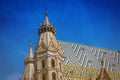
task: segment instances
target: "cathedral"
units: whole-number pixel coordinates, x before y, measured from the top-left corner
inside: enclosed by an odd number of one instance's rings
[[[48,13],[46,11],[45,13],[43,23],[43,24],[39,26],[38,31],[39,38],[37,43],[35,47],[34,53],[33,55],[32,48],[32,43],[30,43],[29,53],[28,54],[26,58],[25,56],[24,63],[24,70],[22,76],[22,80],[120,80],[120,51],[115,50],[111,50],[100,48],[90,46],[79,44],[68,42],[61,41],[56,39],[55,34],[56,34],[56,30],[54,26],[50,24],[48,17]]]

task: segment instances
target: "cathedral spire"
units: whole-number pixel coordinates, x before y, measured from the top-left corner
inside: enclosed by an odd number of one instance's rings
[[[29,51],[28,58],[33,58],[32,47],[32,43],[30,43]]]
[[[56,31],[54,27],[54,26],[51,25],[48,18],[48,14],[47,10],[45,10],[43,23],[42,26],[41,24],[38,30],[38,35],[41,35],[41,33],[48,32],[52,32],[54,35]]]
[[[44,14],[45,16],[43,25],[47,25],[46,26],[50,25],[48,17],[48,13],[46,9]]]
[[[32,50],[32,43],[30,43],[30,46],[28,55],[25,59],[24,61],[25,67],[24,72],[22,76],[22,80],[34,80],[34,74],[33,76],[34,72],[34,60]]]

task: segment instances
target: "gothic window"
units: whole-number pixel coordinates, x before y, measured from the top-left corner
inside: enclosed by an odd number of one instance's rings
[[[45,68],[45,60],[42,60],[42,68]]]
[[[52,80],[56,80],[56,75],[54,71],[52,74]]]
[[[55,67],[55,62],[53,58],[51,61],[51,66],[54,67]]]
[[[43,73],[42,76],[42,80],[45,80],[45,73]]]

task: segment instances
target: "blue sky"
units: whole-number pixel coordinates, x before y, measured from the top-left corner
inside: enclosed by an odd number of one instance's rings
[[[17,80],[16,78],[20,77],[23,71],[24,67],[24,56],[26,56],[28,52],[29,46],[30,41],[32,41],[34,47],[38,40],[38,35],[37,33],[39,25],[43,22],[45,8],[47,8],[49,15],[49,19],[51,23],[52,24],[56,26],[57,32],[56,36],[58,40],[68,41],[71,42],[88,45],[111,49],[116,50],[120,50],[120,1],[118,0],[1,0],[0,3],[0,80]]]

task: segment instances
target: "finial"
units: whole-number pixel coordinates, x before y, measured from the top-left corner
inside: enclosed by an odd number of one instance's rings
[[[30,45],[29,50],[28,58],[32,58],[33,57],[32,48],[32,42],[30,40],[30,44],[29,47]]]
[[[45,10],[45,16],[48,16],[48,12],[46,7]]]
[[[32,47],[32,41],[30,41],[30,47]]]
[[[50,25],[48,18],[48,13],[46,8],[45,11],[45,16],[44,23],[43,24],[47,26]]]

